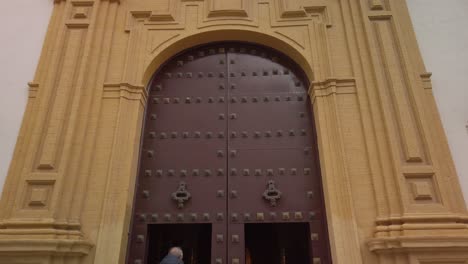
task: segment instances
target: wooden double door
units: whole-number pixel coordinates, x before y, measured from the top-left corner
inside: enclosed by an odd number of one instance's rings
[[[192,49],[178,55],[169,61],[155,74],[150,88],[143,134],[140,162],[129,242],[128,263],[158,263],[172,245],[183,247],[185,264],[243,264],[330,263],[320,172],[311,104],[307,91],[309,84],[303,73],[291,59],[276,51],[264,47],[243,43],[219,43]]]

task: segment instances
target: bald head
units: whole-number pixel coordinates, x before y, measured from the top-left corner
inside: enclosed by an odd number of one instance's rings
[[[180,259],[184,258],[183,257],[183,252],[181,248],[179,247],[172,247],[171,249],[170,247],[169,254],[172,255],[173,255],[179,258]]]

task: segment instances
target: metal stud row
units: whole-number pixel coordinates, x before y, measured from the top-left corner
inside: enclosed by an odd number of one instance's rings
[[[290,74],[290,70],[288,69],[273,69],[271,70],[266,70],[258,71],[245,72],[247,71],[234,72],[230,72],[229,76],[232,77],[238,77],[257,76],[261,76],[280,75],[288,75]]]
[[[227,77],[225,72],[176,72],[170,73],[172,72],[166,72],[163,76],[167,79],[172,79],[191,78],[202,78],[207,77],[212,78],[216,77],[223,78]],[[156,89],[157,91],[157,86]]]
[[[195,221],[211,221],[209,220],[221,221],[225,220],[223,212],[219,212],[212,216],[208,213],[182,213],[172,214],[168,213],[162,214],[154,213],[150,214],[144,213],[140,213],[136,215],[137,220],[142,223],[149,222],[172,222]],[[307,218],[310,220],[316,219],[316,212],[314,211],[305,212],[297,211],[294,212],[285,211],[281,212],[272,212],[266,213],[262,212],[250,213],[230,213],[230,220],[234,222],[242,221],[254,221],[277,220],[303,220]],[[137,240],[144,241],[144,236],[142,237],[137,236]]]
[[[145,177],[150,177],[154,174],[156,177],[169,176],[176,176],[185,177],[190,175],[195,176],[210,176],[214,175],[219,176],[224,176],[224,169],[219,168],[215,170],[207,169],[194,169],[190,170],[184,169],[177,170],[171,169],[164,170],[160,169],[154,170],[147,169],[143,172]],[[242,169],[232,168],[230,170],[230,175],[233,176],[241,175],[244,176],[265,176],[286,175],[293,175],[293,176],[298,174],[298,168],[292,168],[288,169],[284,168],[272,169],[250,169],[246,168]],[[311,168],[303,168],[302,173],[304,175],[311,175]]]
[[[139,222],[170,222],[177,221],[175,222],[192,221],[210,221],[213,217],[208,213],[182,213],[172,214],[168,213],[162,214],[154,213],[150,214],[144,213],[140,213],[135,216]],[[221,212],[219,212],[214,215],[214,220],[219,221],[224,221],[224,214]]]
[[[248,103],[250,102],[255,103],[262,102],[266,103],[271,102],[279,102],[284,101],[288,102],[293,101],[304,101],[305,95],[299,95],[295,96],[274,96],[270,97],[270,96],[259,97],[253,96],[255,97],[231,97],[229,101],[231,103]]]
[[[211,97],[204,98],[200,97],[189,97],[181,98],[177,97],[169,98],[160,98],[154,97],[156,98],[152,98],[152,104],[180,104],[203,103],[207,102],[208,103],[212,103],[216,102],[223,103],[226,101],[225,97],[217,97],[219,98]],[[266,103],[271,102],[282,102],[304,101],[305,95],[298,95],[296,96],[277,96],[271,97],[267,96],[261,97],[231,97],[229,100],[230,103],[248,103],[250,102],[255,103],[262,102]],[[224,85],[220,84],[220,89],[224,89]]]
[[[232,176],[236,176],[240,175],[245,176],[262,176],[267,175],[265,176],[286,175],[291,175],[293,176],[298,174],[298,169],[296,168],[292,168],[288,169],[284,168],[272,169],[250,169],[246,168],[242,169],[232,168],[230,170],[230,175]],[[311,169],[309,168],[305,168],[304,167],[302,175],[310,175],[311,173]]]
[[[166,72],[163,76],[167,79],[195,78],[202,78],[206,77],[210,78],[215,77],[224,78],[227,76],[225,72],[221,71],[222,72]],[[271,69],[273,70],[254,71],[248,72],[244,71],[238,72],[230,72],[229,77],[241,77],[254,76],[252,77],[261,76],[287,75],[291,74],[289,69]],[[224,64],[224,60],[220,60],[220,64]],[[180,61],[180,64],[183,65],[183,61]],[[234,60],[229,63],[234,64]],[[296,85],[296,86],[300,86],[300,83]]]
[[[144,175],[147,177],[151,177],[153,174],[153,172],[156,177],[161,177],[165,175],[168,176],[176,176],[185,177],[190,175],[195,176],[204,176],[208,177],[213,175],[220,176],[224,176],[224,169],[219,168],[219,169],[214,170],[208,169],[192,169],[191,171],[186,169],[175,170],[173,169],[164,170],[160,169],[154,171],[149,169],[144,170]]]
[[[290,136],[290,137],[298,135],[305,136],[307,135],[307,131],[306,129],[302,129],[298,131],[292,129],[288,131],[279,130],[273,131],[267,130],[269,131],[258,131],[250,132],[250,135],[254,138],[260,138],[264,137],[268,138],[273,137],[277,137]],[[230,132],[230,137],[233,138],[248,138],[249,136],[249,132],[245,131],[238,132],[234,131]]]
[[[246,222],[253,221],[253,222],[257,221],[274,220],[283,220],[300,221],[305,219],[308,217],[309,220],[312,220],[316,218],[316,212],[312,211],[306,213],[298,211],[294,212],[282,211],[284,212],[272,212],[266,213],[262,212],[250,213],[230,213],[230,220],[233,222],[245,221]]]
[[[264,137],[266,138],[287,136],[291,137],[299,135],[302,136],[307,136],[307,130],[305,129],[297,130],[291,129],[286,131],[280,130],[273,131],[269,130],[265,131],[255,131],[251,132],[245,131],[231,131],[228,135],[232,138],[249,138],[249,136],[255,138],[260,138]],[[167,139],[186,138],[201,138],[203,137],[207,139],[216,138],[223,139],[225,136],[224,132],[220,132],[216,133],[210,131],[202,133],[201,131],[189,132],[185,131],[181,133],[175,131],[171,132],[161,132],[157,133],[153,131],[148,132],[149,138]],[[233,120],[237,119],[237,115],[235,114],[230,115],[230,119]],[[219,115],[218,119],[223,120],[225,119],[224,115]],[[151,149],[148,153],[148,157],[152,157]]]
[[[222,103],[226,102],[224,97],[220,97],[216,98],[212,97],[205,98],[199,97],[187,97],[183,98],[175,97],[173,98],[153,98],[152,101],[153,104],[187,104],[196,103],[196,104],[205,102],[212,103],[217,102]]]
[[[207,132],[199,132],[201,131],[189,132],[185,131],[181,133],[175,131],[171,132],[163,132],[157,133],[153,131],[152,131],[148,133],[149,137],[149,138],[153,138],[166,139],[170,138],[174,139],[179,138],[201,138],[203,137],[208,139],[215,138],[219,138],[221,139],[225,137],[225,136],[224,132],[219,132],[217,133],[209,131]]]

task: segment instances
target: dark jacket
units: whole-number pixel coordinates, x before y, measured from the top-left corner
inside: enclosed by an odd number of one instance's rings
[[[159,263],[162,264],[183,264],[183,261],[181,260],[176,256],[169,254]]]

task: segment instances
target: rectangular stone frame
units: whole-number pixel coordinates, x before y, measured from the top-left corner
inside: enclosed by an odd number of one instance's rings
[[[254,42],[280,50],[295,60],[304,70],[311,81],[310,93],[316,124],[333,263],[405,264],[468,263],[468,215],[432,93],[430,75],[424,67],[404,0],[108,0],[56,0],[35,78],[31,83],[28,104],[0,204],[0,263],[124,263],[138,161],[140,136],[147,94],[146,89],[152,75],[165,60],[186,48],[215,41],[230,40]]]

